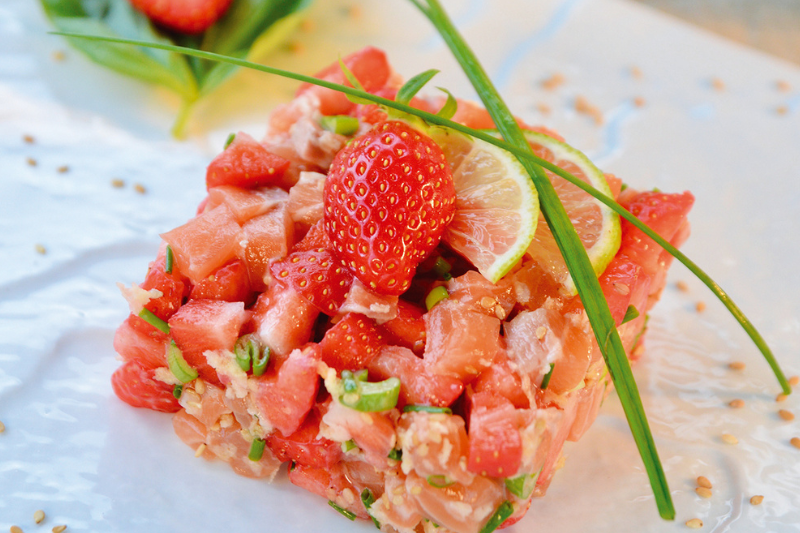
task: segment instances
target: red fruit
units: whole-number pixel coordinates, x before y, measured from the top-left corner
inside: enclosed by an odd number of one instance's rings
[[[162,297],[151,299],[144,307],[163,320],[167,320],[180,307],[186,288],[182,277],[174,264],[171,273],[167,273],[165,267],[166,247],[164,245],[156,260],[150,264],[145,279],[140,287],[145,290],[156,289],[162,292]]]
[[[140,318],[131,314],[116,330],[113,342],[114,350],[126,361],[135,361],[148,368],[154,368],[166,365],[166,353],[168,336]]]
[[[522,456],[522,446],[519,428],[519,418],[514,407],[509,400],[489,392],[480,392],[472,395],[472,407],[469,418],[469,449],[468,470],[475,473],[495,477],[513,477],[519,468]]]
[[[348,269],[338,264],[330,252],[322,247],[317,249],[296,251],[284,259],[274,262],[270,267],[270,272],[275,280],[285,286],[290,287],[317,308],[320,312],[333,316],[344,301],[353,278]]]
[[[340,444],[323,437],[318,437],[321,417],[316,410],[312,410],[297,431],[288,436],[284,436],[280,431],[276,431],[266,438],[266,444],[280,461],[293,461],[300,464],[318,468],[330,468],[340,460],[342,452]]]
[[[163,412],[175,413],[182,408],[173,394],[173,386],[155,379],[155,370],[141,366],[137,361],[128,361],[116,370],[111,377],[112,388],[117,396],[123,401],[134,407],[141,407]]]
[[[372,360],[368,367],[370,378],[374,380],[383,380],[392,377],[400,378],[401,386],[398,406],[402,408],[406,404],[426,405],[444,407],[452,405],[461,394],[464,388],[463,383],[458,379],[448,376],[431,373],[427,369],[423,361],[417,357],[409,349],[397,346],[386,346],[380,352],[379,356]]]
[[[397,316],[381,325],[383,331],[387,338],[387,344],[401,346],[408,348],[418,355],[422,355],[425,345],[426,335],[425,322],[423,318],[424,312],[414,305],[403,300],[399,300],[397,307]]]
[[[222,300],[230,302],[245,302],[250,295],[250,284],[248,272],[245,263],[239,259],[235,259],[218,269],[210,275],[199,282],[191,289],[190,299],[203,299]]]
[[[349,313],[326,333],[320,344],[322,352],[322,360],[329,366],[339,371],[346,370],[359,370],[365,368],[380,353],[380,348],[384,342],[382,337],[372,321],[357,313]]]
[[[266,148],[244,132],[238,132],[229,146],[210,163],[207,169],[206,180],[207,188],[230,185],[246,189],[279,184],[291,162],[270,152]]]
[[[186,34],[195,34],[203,32],[215,23],[228,9],[233,0],[130,0],[132,5],[141,11],[154,22],[167,28]]]
[[[399,295],[408,288],[417,266],[438,244],[444,229],[453,218],[455,207],[455,190],[449,166],[442,151],[433,140],[404,123],[393,121],[379,124],[339,152],[332,162],[324,190],[324,226],[337,258],[353,272],[370,289],[382,294]]]

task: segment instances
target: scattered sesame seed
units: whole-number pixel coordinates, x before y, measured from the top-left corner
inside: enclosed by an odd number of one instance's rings
[[[761,495],[755,495],[750,498],[750,503],[753,505],[760,505],[763,501],[765,496]]]
[[[727,444],[734,445],[738,444],[738,439],[733,435],[726,433],[721,435],[721,438],[723,442]]]
[[[545,115],[549,114],[551,112],[551,108],[548,104],[542,103],[537,104],[537,106],[539,112]]]
[[[58,62],[62,61],[66,59],[66,55],[64,51],[60,50],[54,50],[52,54],[52,58],[53,60]]]
[[[795,415],[790,411],[785,409],[782,409],[778,411],[780,418],[781,418],[786,421],[792,421],[795,419]]]
[[[791,90],[791,86],[787,81],[783,80],[778,80],[776,83],[776,87],[778,91],[784,92],[788,92]]]
[[[800,382],[800,376],[794,376],[790,377],[788,381],[789,385],[793,387],[798,385]]]
[[[316,27],[316,24],[314,20],[308,19],[304,19],[301,23],[301,30],[308,33],[313,32]]]
[[[728,365],[731,370],[735,370],[739,371],[744,370],[746,366],[744,362],[739,361],[735,361],[730,363]]]
[[[694,518],[689,520],[684,524],[688,527],[694,529],[698,529],[703,527],[703,523],[701,519],[698,518]]]
[[[695,308],[698,313],[705,311],[706,307],[706,306],[705,302],[701,301],[700,301],[696,303]]]
[[[554,73],[551,77],[546,79],[541,82],[542,87],[547,90],[553,90],[557,88],[565,82],[565,77],[560,73]]]
[[[540,326],[536,329],[535,333],[536,337],[540,340],[544,338],[545,337],[547,332],[547,328],[544,326]]]
[[[724,91],[725,89],[725,83],[721,79],[714,77],[711,81],[712,86],[715,90],[720,91]]]
[[[41,244],[38,244],[38,242],[35,246],[35,251],[40,254],[44,256],[47,252],[46,248]]]
[[[143,185],[136,183],[138,184],[134,184],[134,189],[137,193],[141,194],[145,194],[146,193],[146,189]]]
[[[33,167],[37,166],[38,163],[37,160],[31,157],[25,158],[28,165]]]
[[[635,107],[639,107],[640,108],[644,106],[646,102],[644,98],[640,96],[638,96],[634,98],[633,102]]]
[[[57,172],[61,173],[65,173],[69,171],[69,166],[65,165],[61,166],[60,165],[57,169]]]
[[[679,291],[683,292],[687,292],[689,291],[689,287],[688,283],[682,280],[680,280],[676,282],[676,287]]]
[[[787,395],[783,393],[780,393],[776,396],[775,401],[779,403],[781,402],[784,402],[788,397]]]
[[[728,405],[732,408],[736,408],[737,409],[742,408],[746,405],[745,404],[744,400],[740,399],[735,399],[731,401],[730,401]]]
[[[62,533],[68,527],[65,525],[57,525],[59,526],[54,526],[52,529],[52,533]]]
[[[44,521],[45,518],[45,514],[43,510],[36,510],[33,516],[35,524],[39,524]]]
[[[793,437],[790,441],[791,444],[796,448],[800,449],[800,438],[796,437]]]
[[[10,528],[10,533],[23,533],[23,530],[19,527],[15,525],[12,525]]]
[[[205,443],[203,443],[199,445],[195,451],[195,457],[198,457],[202,456],[207,447]]]
[[[3,422],[1,420],[0,423],[0,433],[3,433],[5,430],[5,426]]]
[[[35,138],[31,135],[27,134],[22,136],[22,138],[25,143],[30,144],[36,143],[35,142]]]
[[[575,108],[577,112],[591,117],[597,125],[603,124],[603,115],[599,108],[590,103],[585,97],[578,95],[575,100]]]
[[[775,108],[775,113],[779,115],[784,115],[788,114],[789,110],[788,106],[784,105],[779,106]]]
[[[694,490],[697,494],[697,495],[703,498],[708,499],[712,497],[712,491],[710,488],[702,487],[698,487]]]
[[[111,183],[112,187],[117,188],[121,188],[125,186],[125,184],[124,180],[117,178],[111,179]]]
[[[698,486],[703,488],[712,489],[713,487],[712,483],[710,481],[707,477],[703,476],[699,476],[696,481]]]
[[[643,74],[640,68],[636,66],[632,66],[630,69],[630,73],[633,78],[637,79],[641,79],[643,76]]]

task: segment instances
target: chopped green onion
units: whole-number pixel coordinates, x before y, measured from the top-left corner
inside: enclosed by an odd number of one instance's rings
[[[143,307],[138,316],[142,319],[149,324],[164,333],[168,334],[170,330],[168,323],[157,316],[149,310]]]
[[[259,358],[261,351],[261,343],[257,334],[252,333],[241,336],[237,340],[234,347],[234,353],[236,361],[240,368],[246,372],[250,370],[252,362]]]
[[[510,492],[521,499],[527,499],[535,488],[541,470],[533,474],[524,474],[511,478],[505,478],[505,485]]]
[[[251,444],[251,446],[248,454],[248,458],[252,461],[258,461],[262,458],[264,451],[266,443],[264,439],[254,439]]]
[[[270,359],[271,351],[268,346],[264,346],[252,361],[252,370],[254,376],[260,376],[264,374],[267,368]]]
[[[230,133],[227,137],[225,142],[224,145],[224,149],[227,149],[230,145],[235,139],[236,134],[234,133]]]
[[[320,119],[320,124],[323,129],[341,135],[350,136],[356,133],[359,128],[359,122],[357,118],[345,115],[337,115],[333,116],[322,116]]]
[[[402,457],[402,450],[396,449],[392,449],[389,453],[387,457],[390,459],[399,461]]]
[[[628,322],[637,318],[640,314],[634,305],[629,305],[627,309],[621,324],[624,324]]]
[[[434,264],[432,269],[436,274],[440,276],[444,276],[450,272],[452,268],[452,265],[442,257],[438,256]]]
[[[358,447],[356,443],[353,439],[349,440],[341,443],[341,446],[342,452],[346,453],[347,452]]]
[[[432,475],[427,477],[428,484],[436,488],[445,488],[454,485],[455,481],[444,475]]]
[[[167,274],[171,274],[173,269],[174,261],[174,254],[170,245],[167,245],[166,249],[165,258],[165,271]]]
[[[352,512],[341,507],[334,502],[329,500],[328,504],[338,512],[353,522],[356,518],[356,514]]]
[[[192,381],[198,377],[198,372],[186,362],[181,351],[176,345],[174,340],[171,340],[167,350],[166,356],[169,369],[176,378],[184,384]]]
[[[367,382],[368,378],[368,370],[366,369],[362,369],[353,373],[353,378],[358,381],[365,382]]]
[[[449,297],[449,293],[444,286],[437,286],[429,292],[425,299],[426,308],[429,311],[437,304],[441,301]]]
[[[396,406],[400,389],[400,379],[392,377],[380,382],[363,382],[357,379],[344,377],[345,372],[343,372],[343,387],[345,392],[340,397],[341,404],[362,412],[377,412],[389,410]]]
[[[545,390],[548,387],[550,379],[551,379],[555,364],[551,364],[549,369],[548,371],[543,378],[540,388],[541,390]]]
[[[369,488],[365,488],[360,494],[361,500],[364,506],[371,518],[377,528],[380,529],[380,525],[379,521],[372,516],[369,512],[370,508],[375,501],[374,495]]]
[[[447,407],[440,407],[424,405],[409,404],[404,407],[403,410],[404,413],[413,412],[422,412],[435,413],[452,414],[452,410]]]
[[[484,526],[479,533],[490,533],[499,527],[507,519],[513,514],[513,505],[508,501],[504,501],[490,518],[488,522]]]
[[[180,399],[183,389],[183,385],[181,384],[176,384],[173,389],[173,395],[176,399]]]

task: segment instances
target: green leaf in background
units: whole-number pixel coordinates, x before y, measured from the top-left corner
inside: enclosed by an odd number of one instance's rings
[[[129,39],[164,44],[174,44],[244,59],[266,54],[285,41],[301,20],[301,12],[311,5],[312,0],[234,0],[226,14],[204,33],[198,36],[188,36],[160,30],[126,0],[40,0],[46,15],[59,31]],[[172,130],[175,137],[182,137],[192,108],[198,99],[209,94],[230,76],[237,68],[232,65],[193,58],[163,50],[142,48],[127,45],[68,38],[69,43],[96,63],[131,77],[169,89],[181,97],[182,105]]]

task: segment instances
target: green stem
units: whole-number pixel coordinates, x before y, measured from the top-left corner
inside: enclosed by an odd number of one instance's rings
[[[178,114],[171,130],[172,135],[177,139],[185,139],[187,134],[186,130],[191,113],[197,100],[197,96],[193,97],[184,96],[182,99]]]

